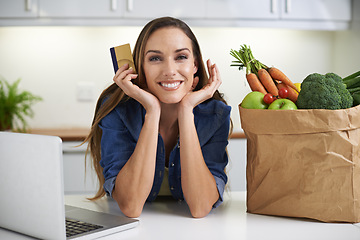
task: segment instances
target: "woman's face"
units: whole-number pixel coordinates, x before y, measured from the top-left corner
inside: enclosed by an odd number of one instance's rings
[[[143,66],[148,90],[157,97],[161,102],[170,104],[180,102],[184,96],[196,86],[197,82],[194,82],[194,75],[197,70],[196,61],[193,56],[192,45],[191,41],[183,31],[177,28],[163,28],[155,31],[149,38],[145,46],[144,61]]]

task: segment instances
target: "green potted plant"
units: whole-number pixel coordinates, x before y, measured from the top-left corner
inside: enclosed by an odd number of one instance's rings
[[[26,132],[27,128],[27,124],[26,117],[33,117],[34,113],[31,107],[34,103],[42,100],[42,98],[31,93],[27,91],[22,91],[19,89],[19,85],[21,78],[12,83],[7,82],[3,77],[0,77],[0,131],[8,130],[15,131]]]

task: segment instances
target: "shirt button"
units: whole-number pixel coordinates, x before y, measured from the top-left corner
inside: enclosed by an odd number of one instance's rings
[[[170,189],[172,191],[175,189],[172,185]]]
[[[175,164],[173,163],[171,163],[171,167],[174,167]]]

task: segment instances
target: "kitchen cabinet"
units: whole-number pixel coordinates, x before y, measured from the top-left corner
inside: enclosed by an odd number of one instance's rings
[[[260,19],[279,19],[279,9],[278,0],[255,0],[251,1],[245,0],[208,0],[207,5],[206,17],[210,19],[253,19],[251,20]]]
[[[246,191],[246,173],[247,151],[247,142],[246,138],[240,138],[236,139],[230,139],[227,148],[229,160],[226,170],[228,178],[228,182],[227,186],[230,191]]]
[[[340,30],[349,29],[351,20],[353,0],[255,0],[251,1],[243,0],[208,0],[206,13],[207,23],[216,26],[222,26],[251,27],[276,28],[324,30]]]
[[[97,18],[118,17],[122,17],[124,12],[125,4],[125,0],[61,0],[63,1],[55,0],[40,0],[40,6],[41,10],[39,13],[39,17],[56,18]]]
[[[36,18],[38,13],[38,0],[0,0],[0,18]]]
[[[81,146],[77,147],[82,142],[74,142],[70,141],[68,142],[63,142],[63,162],[64,184],[64,190],[65,194],[76,194],[80,193],[87,194],[92,194],[96,193],[97,189],[97,177],[94,171],[92,170],[90,157],[89,156],[85,165],[85,157],[86,145]]]
[[[346,21],[351,21],[351,0],[281,0],[281,19],[302,20],[323,20]]]
[[[173,16],[181,18],[203,18],[205,15],[205,0],[200,0],[196,1],[196,8],[193,7],[194,1],[192,0],[173,1],[163,0],[153,0],[151,1],[145,0],[75,0],[77,1],[70,0],[39,0],[40,2],[41,10],[39,16],[42,17],[68,17],[72,18],[93,17],[102,17],[106,18],[108,17],[123,18],[152,19],[161,16]]]
[[[252,1],[244,0],[208,0],[207,7],[207,12],[206,14],[207,18],[226,19],[237,19],[260,20],[266,19],[279,20],[324,20],[347,21],[351,21],[351,0],[256,0]]]
[[[226,27],[230,26],[245,27],[261,27],[328,30],[341,30],[350,28],[352,6],[356,0],[232,0],[184,0],[180,1],[172,0],[72,0],[0,0],[0,26],[35,26],[39,25],[54,26],[62,25],[69,26],[143,26],[151,19],[163,16],[171,16],[183,19],[191,26],[197,26]]]
[[[205,17],[206,0],[183,0],[179,1],[159,0],[151,0],[153,1],[145,0],[129,0],[127,9],[124,13],[125,18],[149,18],[151,19],[162,16],[171,16],[179,18],[185,18],[200,19]]]

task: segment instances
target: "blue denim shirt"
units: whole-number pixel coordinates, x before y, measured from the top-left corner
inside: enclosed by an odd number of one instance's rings
[[[103,172],[105,180],[104,188],[107,194],[111,196],[115,183],[116,176],[131,156],[135,148],[144,122],[145,114],[145,109],[136,101],[131,99],[123,103],[120,103],[115,109],[102,119],[99,125],[102,130],[101,149],[101,159],[100,163],[103,168]],[[228,162],[226,147],[228,143],[228,138],[230,123],[230,115],[231,107],[217,100],[210,100],[195,107],[193,111],[195,124],[203,156],[206,164],[215,179],[219,194],[219,200],[213,205],[216,207],[222,203],[224,189],[227,182],[227,177],[224,170]],[[169,184],[172,195],[175,199],[184,200],[181,184],[180,153],[179,141],[169,155]],[[153,201],[157,197],[163,180],[163,176],[165,165],[165,150],[164,143],[159,133],[158,138],[155,173],[153,185],[147,201]]]

